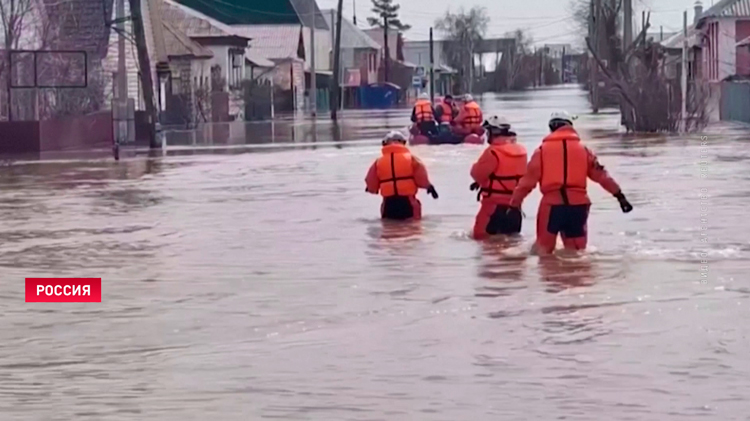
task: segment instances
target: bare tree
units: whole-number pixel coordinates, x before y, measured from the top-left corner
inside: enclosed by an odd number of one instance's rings
[[[533,39],[522,30],[519,29],[511,33],[506,33],[504,37],[515,39],[516,50],[515,51],[515,58],[512,63],[510,61],[508,64],[510,74],[508,78],[509,89],[514,90],[524,89],[532,85],[536,75],[537,60],[532,51]]]
[[[473,76],[474,57],[477,45],[482,41],[486,32],[490,19],[485,8],[476,6],[467,11],[463,7],[456,13],[446,12],[445,16],[435,21],[436,29],[446,35],[446,41],[443,46],[448,64],[459,71],[459,75],[462,91],[466,92],[470,91],[470,81]]]
[[[14,105],[11,101],[12,98],[10,85],[11,71],[10,67],[11,61],[11,51],[19,48],[20,42],[23,37],[26,30],[27,21],[32,20],[33,0],[0,0],[0,26],[2,30],[3,42],[3,56],[0,62],[0,81],[4,82],[5,94],[6,100],[1,102],[6,104],[7,109],[4,110],[7,116],[11,116],[11,109]]]
[[[679,129],[681,118],[681,94],[678,79],[667,79],[662,71],[667,53],[662,46],[647,39],[646,32],[650,26],[648,15],[644,27],[631,45],[624,48],[611,48],[608,52],[612,58],[611,62],[605,62],[589,37],[585,38],[589,49],[605,78],[611,85],[621,101],[622,123],[629,132],[674,132]],[[698,84],[693,83],[689,87],[688,97],[686,101],[688,105],[687,128],[696,131],[705,125],[708,91]]]
[[[0,60],[0,83],[5,94],[0,96],[11,97],[10,101],[1,101],[24,117],[29,118],[34,115],[40,119],[57,118],[87,114],[105,108],[105,76],[100,72],[95,72],[92,63],[84,63],[83,55],[67,53],[54,53],[55,45],[59,35],[55,22],[60,22],[66,14],[75,14],[73,3],[68,0],[58,0],[54,5],[55,15],[50,16],[45,2],[38,0],[0,0],[0,27],[2,31],[4,51]],[[36,74],[32,71],[34,59],[32,54],[16,54],[13,59],[14,68],[10,69],[12,51],[21,49],[52,50],[52,53],[38,54]],[[40,84],[61,87],[52,89],[12,88],[8,78],[30,87],[36,78]],[[85,79],[89,79],[86,87],[69,87],[80,85]],[[85,69],[89,71],[88,75],[84,74]]]

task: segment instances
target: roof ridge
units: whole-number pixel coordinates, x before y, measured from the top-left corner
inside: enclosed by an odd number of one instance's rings
[[[213,57],[213,52],[196,42],[191,40],[188,36],[172,26],[171,24],[165,21],[162,21],[163,27],[174,36],[177,41],[187,50],[193,55],[197,57]],[[168,49],[167,50],[167,54],[170,55]]]

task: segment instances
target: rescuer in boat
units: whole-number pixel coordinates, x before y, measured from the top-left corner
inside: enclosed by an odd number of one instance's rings
[[[442,100],[435,107],[435,116],[437,121],[441,127],[446,126],[450,127],[457,115],[458,111],[455,106],[452,95],[449,94],[444,96]]]
[[[382,156],[376,160],[370,168],[365,179],[366,185],[366,192],[373,194],[380,194],[383,198],[381,209],[381,215],[383,219],[403,220],[410,219],[421,219],[421,204],[416,195],[419,188],[425,189],[434,199],[438,199],[438,194],[429,180],[428,174],[425,166],[417,157],[412,155],[406,145],[407,140],[401,133],[395,131],[388,133],[382,142]]]
[[[476,218],[473,233],[474,239],[482,239],[495,234],[511,235],[520,233],[522,225],[522,215],[519,208],[513,209],[509,207],[512,195],[517,184],[526,171],[527,163],[527,152],[524,146],[516,143],[516,134],[510,130],[510,125],[504,118],[493,116],[483,124],[486,131],[489,145],[472,167],[470,174],[474,181],[471,187],[472,191],[479,190],[478,200],[481,196],[481,206]]]
[[[585,250],[587,245],[587,223],[591,202],[587,194],[587,177],[596,182],[617,199],[623,212],[628,213],[633,209],[616,182],[599,162],[595,154],[581,143],[580,137],[573,127],[573,118],[566,112],[552,113],[549,125],[551,132],[533,154],[524,177],[520,180],[511,199],[510,206],[519,210],[526,196],[539,184],[543,196],[540,202],[537,218],[537,251],[541,253],[550,253],[554,251],[558,233],[562,238],[565,250]]]
[[[437,135],[437,128],[435,116],[435,112],[430,101],[429,96],[425,93],[419,94],[419,96],[413,108],[411,119],[412,122],[414,122],[419,133],[426,137],[431,138]]]
[[[481,136],[484,134],[484,130],[482,126],[483,116],[480,106],[476,103],[470,94],[465,94],[462,99],[462,104],[459,110],[458,116],[455,118],[453,132],[457,135],[463,137],[467,136],[472,133]]]

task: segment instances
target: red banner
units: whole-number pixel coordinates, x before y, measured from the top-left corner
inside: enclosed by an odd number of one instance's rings
[[[25,294],[26,302],[101,302],[101,278],[26,278],[25,283]]]

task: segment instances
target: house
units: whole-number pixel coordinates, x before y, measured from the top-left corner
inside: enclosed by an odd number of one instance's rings
[[[706,81],[716,83],[734,75],[750,75],[750,54],[737,45],[750,35],[750,0],[722,0],[703,12],[701,4],[696,4],[696,13],[698,17],[695,22],[695,29],[701,34],[703,55],[702,64],[703,75]]]
[[[251,39],[250,43],[251,59],[251,72],[255,74],[255,69],[259,69],[258,75],[268,75],[276,87],[282,88],[285,92],[282,102],[278,108],[285,111],[299,110],[303,109],[305,102],[305,60],[306,56],[302,28],[299,24],[278,24],[274,25],[233,25],[232,29],[237,33]],[[270,74],[262,69],[272,69]],[[268,66],[267,62],[273,62],[273,67]]]
[[[663,28],[658,31],[648,31],[646,35],[646,40],[651,42],[660,43],[660,44],[676,35],[680,34],[680,32],[668,31],[664,33]]]
[[[341,36],[341,57],[342,74],[350,77],[342,77],[342,86],[352,87],[376,83],[383,49],[378,43],[347,19],[342,17]],[[335,28],[335,10],[323,10],[323,15],[329,28]]]
[[[182,115],[183,122],[194,123],[201,120],[222,121],[227,118],[242,118],[242,98],[238,93],[241,82],[244,77],[244,55],[249,39],[234,34],[225,26],[220,23],[169,0],[144,0],[142,14],[158,109],[175,118],[175,113]],[[136,109],[144,109],[145,105],[139,77],[136,46],[128,41],[126,48],[127,89],[129,98],[135,98]],[[118,32],[111,31],[109,49],[103,65],[106,71],[116,74],[118,64]],[[221,107],[217,102],[203,105],[201,101],[214,101],[212,92],[225,91],[235,100]],[[115,76],[107,82],[109,92],[114,96],[117,91]],[[125,31],[131,31],[131,21],[125,23]],[[181,109],[170,112],[168,106],[177,107]],[[130,13],[129,4],[125,3],[126,15]],[[219,112],[226,112],[227,117],[219,117]],[[178,103],[174,96],[182,96]],[[211,116],[205,110],[212,109]],[[196,92],[203,95],[196,98]]]
[[[688,29],[688,80],[706,83],[711,94],[709,107],[711,120],[726,119],[729,114],[736,112],[745,105],[731,103],[731,99],[746,96],[742,94],[735,95],[731,91],[745,88],[725,81],[750,76],[750,51],[742,45],[750,35],[750,0],[722,0],[704,11],[701,1],[696,1],[694,8],[694,23]],[[670,55],[666,69],[680,69],[679,60],[684,39],[680,33],[666,41],[664,45]],[[741,118],[750,121],[750,109],[738,112],[748,116]],[[673,77],[679,76],[679,71],[669,71]]]
[[[259,69],[256,62],[263,59],[275,62],[285,61],[284,69],[279,69],[274,72],[292,75],[288,78],[284,77],[273,77],[278,83],[282,78],[284,84],[293,86],[292,105],[294,109],[300,110],[304,107],[306,92],[310,87],[310,71],[312,67],[312,27],[315,27],[315,63],[318,87],[327,86],[332,75],[330,52],[332,48],[332,34],[314,0],[226,0],[219,2],[207,2],[203,0],[177,0],[180,4],[229,26],[240,35],[253,37],[247,34],[260,33],[264,40],[253,43],[257,50],[262,50],[270,54],[257,51],[253,55],[256,59],[251,69]],[[285,44],[283,57],[279,57],[279,52],[274,49],[275,44]],[[303,52],[296,54],[296,45],[301,35]],[[300,68],[295,70],[296,64],[291,63],[297,59],[302,60]],[[294,80],[298,75],[303,87],[296,85]],[[294,54],[290,55],[288,46],[293,45]],[[287,37],[283,41],[278,37]],[[252,27],[259,27],[255,31]]]
[[[388,32],[387,43],[387,49],[385,32],[383,28],[371,28],[364,31],[367,35],[380,45],[384,50],[383,60],[379,69],[378,81],[381,82],[393,83],[408,93],[415,94],[416,92],[409,92],[412,85],[413,77],[416,73],[417,65],[409,62],[404,59],[403,47],[404,43],[403,35],[395,29]],[[386,57],[388,60],[387,64],[385,61]]]
[[[342,96],[344,108],[358,108],[362,106],[362,87],[373,83],[377,83],[383,55],[383,48],[362,30],[342,16],[341,21],[341,51],[340,60],[342,68],[340,74],[340,85],[343,90]],[[329,27],[336,29],[336,12],[332,10],[324,10],[323,14]],[[331,55],[335,54],[332,49]]]
[[[454,83],[453,79],[457,73],[449,64],[445,55],[445,41],[439,40],[434,40],[433,45],[434,71],[435,77],[435,94],[441,96],[452,93],[452,88]],[[430,51],[430,45],[429,41],[404,41],[403,50],[404,59],[408,62],[416,64],[419,74],[419,69],[424,69],[425,79],[425,85],[429,85]]]
[[[246,71],[246,56],[249,52],[248,45],[250,38],[245,37],[235,34],[230,27],[201,14],[171,0],[162,0],[161,17],[165,24],[188,37],[189,41],[197,44],[212,54],[204,64],[195,69],[194,82],[196,77],[211,78],[211,84],[216,86],[211,89],[229,92],[229,114],[243,120],[244,104],[242,93],[242,83],[247,78]],[[174,60],[169,52],[170,63]],[[165,92],[166,88],[159,91]]]

